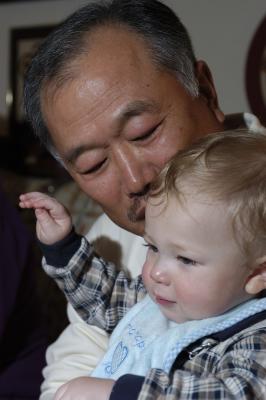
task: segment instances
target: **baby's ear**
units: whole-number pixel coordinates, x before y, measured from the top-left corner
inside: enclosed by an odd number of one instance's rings
[[[255,264],[252,271],[247,280],[245,287],[246,292],[249,294],[257,294],[261,292],[262,290],[266,289],[266,256],[264,256],[256,260]]]

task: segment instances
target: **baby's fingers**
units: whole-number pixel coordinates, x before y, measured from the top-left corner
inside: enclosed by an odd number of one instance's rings
[[[38,208],[36,209],[35,210],[35,214],[38,222],[37,229],[37,233],[40,238],[41,241],[45,241],[47,240],[46,236],[47,236],[49,241],[49,238],[55,233],[58,228],[57,224],[51,216],[48,211],[43,208]]]
[[[52,244],[64,238],[71,231],[72,227],[72,221],[70,216],[67,210],[55,199],[46,194],[38,192],[30,192],[25,194],[21,194],[19,198],[20,200],[19,205],[23,208],[31,208],[35,210],[35,214],[37,219],[36,229],[39,240],[46,244]]]
[[[55,199],[46,194],[38,192],[28,192],[30,193],[21,194],[19,197],[19,205],[22,209],[23,208],[46,209],[47,211],[55,213],[61,213],[63,208]]]
[[[51,197],[39,192],[28,192],[30,193],[21,194],[19,197],[19,203],[20,207],[25,208],[47,208],[47,206],[49,206]]]
[[[37,217],[36,231],[38,239],[42,242],[49,245],[53,244],[62,239],[70,232],[72,226],[68,220],[62,224],[58,223],[45,208],[36,208],[35,211],[36,219]]]

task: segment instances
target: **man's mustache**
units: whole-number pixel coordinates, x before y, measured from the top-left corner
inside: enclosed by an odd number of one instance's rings
[[[140,211],[141,203],[141,199],[139,198],[135,198],[133,202],[133,203],[129,209],[127,213],[128,220],[134,223],[138,221],[138,211]]]
[[[144,187],[142,191],[138,193],[131,196],[133,201],[133,202],[128,211],[127,214],[128,219],[132,222],[136,222],[140,219],[143,219],[142,211],[143,209],[143,202],[147,203],[146,202],[150,191],[151,185],[150,183]],[[137,215],[140,213],[141,211],[141,215]]]

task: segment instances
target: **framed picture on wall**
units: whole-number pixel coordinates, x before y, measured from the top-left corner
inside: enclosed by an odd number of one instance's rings
[[[16,3],[20,2],[24,2],[25,0],[0,0],[0,4],[5,3],[18,2]],[[41,0],[39,0],[26,0],[28,1],[36,1],[34,2],[39,1]]]
[[[260,120],[265,127],[266,123],[266,15],[260,23],[256,31],[255,32],[250,45],[247,57],[246,70],[246,86],[247,94],[251,110]]]
[[[48,26],[26,27],[12,29],[10,33],[10,86],[12,102],[10,107],[9,130],[9,136],[12,143],[12,152],[13,158],[12,165],[13,167],[15,158],[15,168],[19,173],[32,175],[41,177],[59,177],[66,174],[59,165],[39,142],[35,137],[29,124],[26,120],[23,105],[23,90],[25,73],[34,54],[42,42],[52,30],[54,26]]]
[[[21,125],[25,123],[25,119],[23,109],[23,86],[25,73],[33,55],[44,38],[50,33],[54,26],[39,26],[37,27],[16,28],[11,30],[10,35],[10,88],[12,96],[12,103],[10,113],[10,123],[11,135],[16,134],[17,129],[21,127]]]

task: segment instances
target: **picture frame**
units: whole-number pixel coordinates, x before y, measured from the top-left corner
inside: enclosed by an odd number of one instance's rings
[[[20,174],[43,177],[66,179],[66,172],[44,147],[40,143],[33,133],[32,129],[25,116],[23,104],[23,90],[25,73],[32,58],[38,47],[48,34],[55,28],[55,24],[46,26],[40,26],[15,28],[10,31],[10,92],[12,100],[10,107],[9,120],[9,145],[12,149],[12,161],[9,155],[9,159],[13,169]]]
[[[260,23],[258,27],[255,32],[249,47],[247,58],[245,75],[246,85],[246,90],[249,103],[251,110],[259,119],[261,123],[265,126],[266,124],[266,15]]]
[[[25,2],[25,0],[0,0],[0,5],[6,5],[10,3],[21,3]],[[27,1],[36,2],[41,1],[43,0],[27,0]],[[49,0],[52,1],[54,0]]]
[[[11,135],[13,135],[26,123],[23,108],[23,93],[24,75],[33,55],[46,36],[51,32],[54,27],[52,24],[48,26],[24,27],[11,29],[10,34],[10,91],[12,102],[10,108],[10,121],[9,126]]]
[[[25,0],[0,0],[0,5],[3,3],[8,3],[13,2],[11,3],[18,2],[16,3],[20,2],[24,2]],[[28,1],[41,1],[39,0],[26,0]]]

